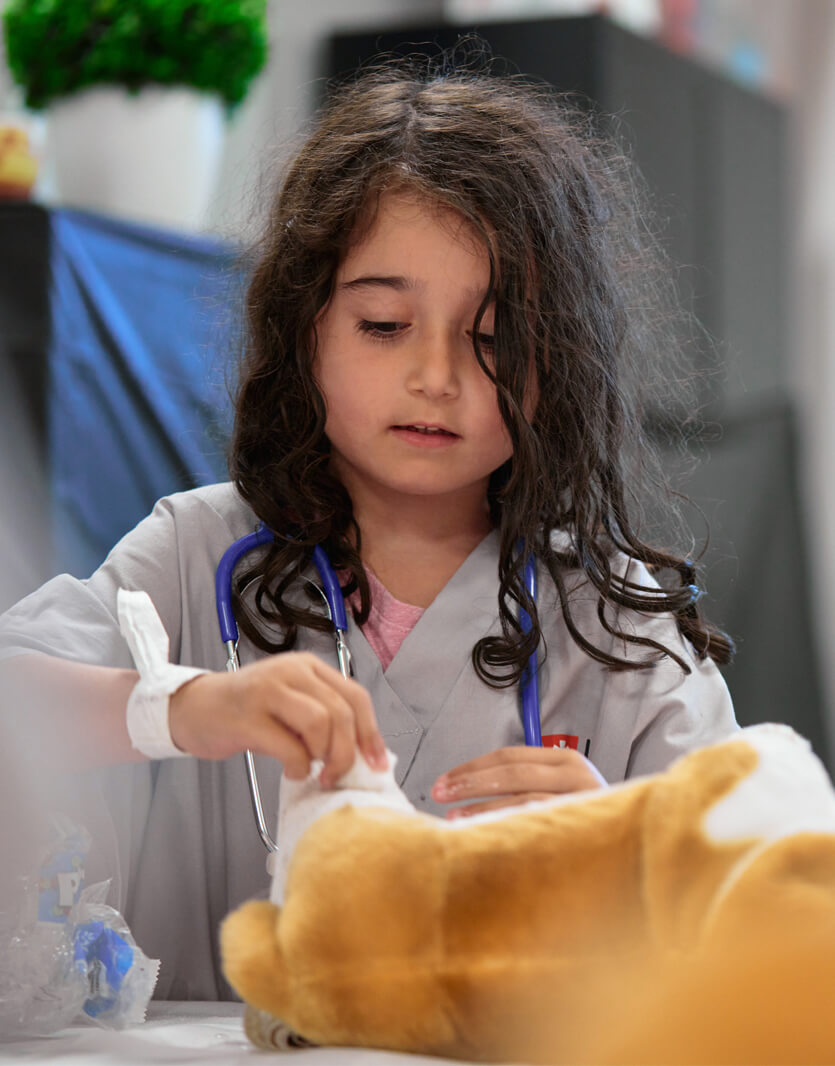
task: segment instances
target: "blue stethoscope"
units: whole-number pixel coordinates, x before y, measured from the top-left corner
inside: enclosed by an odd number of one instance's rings
[[[221,636],[227,652],[226,671],[238,672],[240,665],[237,649],[239,632],[232,608],[232,574],[239,560],[253,549],[273,542],[276,536],[268,527],[261,525],[253,532],[237,540],[224,552],[216,573],[216,604]],[[354,677],[351,655],[347,641],[347,621],[344,600],[338,579],[323,548],[317,545],[313,552],[313,560],[322,582],[322,588],[315,586],[323,596],[334,631],[337,661],[343,678]],[[521,712],[526,745],[542,747],[539,703],[537,653],[535,648],[523,673],[520,685],[521,697]],[[254,815],[260,836],[268,851],[277,852],[277,845],[268,828],[264,814],[252,751],[246,751],[244,755]],[[537,585],[535,561],[531,554],[525,560],[524,583],[531,599],[536,603]],[[531,631],[531,619],[527,612],[520,608],[520,623],[525,634]]]

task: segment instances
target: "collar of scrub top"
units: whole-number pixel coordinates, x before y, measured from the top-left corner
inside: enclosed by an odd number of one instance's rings
[[[232,574],[239,560],[253,549],[273,542],[276,534],[262,523],[255,531],[235,541],[225,552],[217,569],[215,585],[217,611],[221,636],[227,651],[226,669],[234,673],[241,667],[237,651],[239,631],[232,607]],[[344,600],[337,576],[324,549],[317,545],[313,551],[313,560],[322,582],[322,592],[334,630],[337,659],[343,678],[353,677],[351,656],[347,641],[347,620]],[[522,673],[520,684],[522,716],[526,745],[541,746],[537,651],[534,649]],[[267,827],[252,752],[247,750],[244,754],[253,811],[260,836],[268,851],[277,852],[277,845]],[[531,601],[537,603],[537,579],[534,555],[525,554],[524,583]],[[524,634],[530,633],[532,623],[528,612],[520,607],[519,618]],[[524,545],[520,541],[519,553],[524,555]]]

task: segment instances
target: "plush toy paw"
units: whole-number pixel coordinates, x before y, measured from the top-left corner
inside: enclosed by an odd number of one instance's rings
[[[262,1050],[275,1051],[284,1051],[314,1047],[312,1043],[293,1031],[288,1025],[268,1012],[255,1008],[247,1003],[244,1014],[244,1031],[251,1043]]]

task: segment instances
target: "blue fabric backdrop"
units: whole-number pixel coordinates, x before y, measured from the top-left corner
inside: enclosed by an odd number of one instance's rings
[[[161,495],[226,478],[225,448],[231,423],[230,389],[236,357],[242,278],[234,247],[215,240],[178,235],[82,212],[59,210],[51,213],[52,328],[48,416],[56,569],[87,577],[121,536],[146,514]]]

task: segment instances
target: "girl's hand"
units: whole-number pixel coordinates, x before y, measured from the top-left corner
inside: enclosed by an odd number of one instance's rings
[[[521,746],[503,748],[456,767],[439,777],[432,788],[432,798],[441,803],[460,801],[478,797],[496,797],[449,810],[446,816],[451,819],[550,798],[556,795],[606,787],[607,783],[597,769],[585,756],[570,748],[547,748]]]
[[[325,764],[319,781],[328,788],[350,768],[359,749],[374,770],[388,767],[385,745],[379,733],[369,694],[356,681],[344,679],[338,670],[307,652],[286,652],[242,667],[237,673],[210,673],[197,677],[176,691],[169,699],[169,726],[173,742],[182,750],[204,759],[223,759],[247,749],[279,759],[288,778],[302,779],[309,773],[311,760],[322,759]]]

